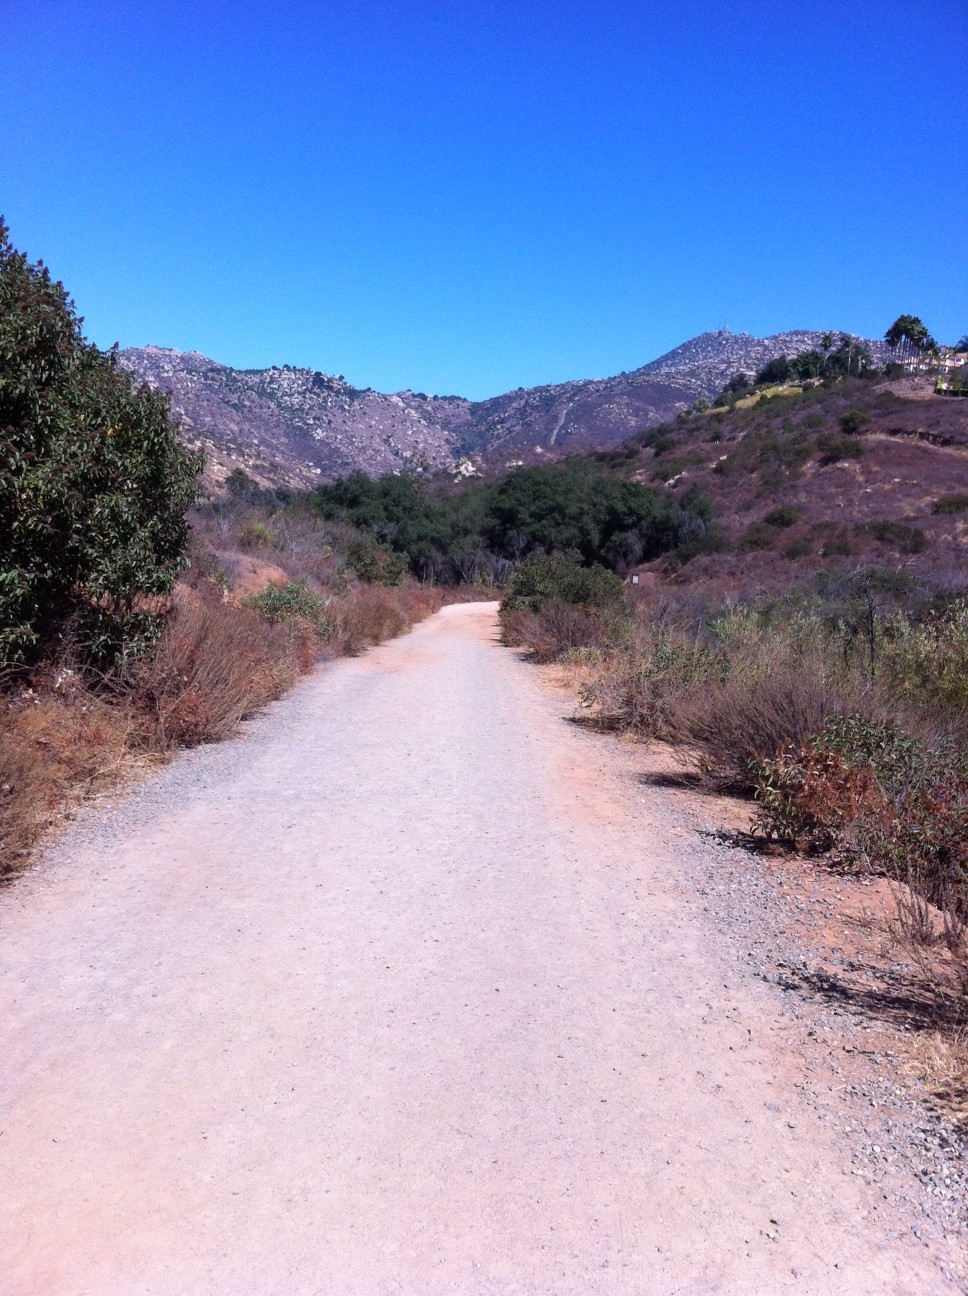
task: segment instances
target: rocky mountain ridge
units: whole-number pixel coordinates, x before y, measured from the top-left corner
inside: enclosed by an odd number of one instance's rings
[[[462,471],[477,457],[508,464],[522,457],[610,447],[673,416],[699,398],[713,396],[739,370],[751,373],[779,354],[794,355],[820,346],[820,332],[786,331],[764,339],[722,331],[699,335],[639,369],[604,379],[587,379],[517,390],[481,402],[409,391],[387,394],[353,387],[342,377],[287,366],[241,371],[201,355],[152,346],[122,350],[119,360],[140,380],[167,391],[187,442],[206,450],[208,483],[216,486],[237,466],[264,484],[304,487],[360,469],[372,475],[396,471],[430,473],[444,469]],[[867,342],[876,359],[882,359],[883,343]]]

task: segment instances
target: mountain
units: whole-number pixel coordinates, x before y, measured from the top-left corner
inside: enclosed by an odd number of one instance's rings
[[[388,394],[353,387],[344,378],[287,366],[240,371],[198,354],[151,346],[122,350],[120,360],[138,379],[169,392],[187,442],[206,450],[208,482],[216,486],[234,467],[241,467],[263,484],[305,487],[360,469],[373,476],[392,471],[434,472],[448,467],[459,472],[477,455],[503,464],[539,453],[550,456],[587,449],[606,449],[673,417],[700,397],[713,397],[737,371],[753,372],[779,354],[793,355],[819,347],[822,333],[803,331],[781,333],[765,339],[722,331],[701,334],[637,370],[604,379],[586,379],[514,391],[481,402],[409,391]],[[876,359],[883,359],[883,343],[866,342]]]

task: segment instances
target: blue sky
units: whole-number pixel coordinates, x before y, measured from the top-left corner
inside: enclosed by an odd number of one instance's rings
[[[464,2],[248,3],[0,0],[1,206],[17,246],[46,261],[70,289],[96,343],[172,345],[243,367],[290,363],[342,374],[360,386],[485,396],[518,386],[630,370],[702,330],[723,326],[762,335],[790,327],[837,327],[878,336],[900,311],[919,313],[940,341],[968,332],[968,7],[963,0],[761,3],[678,0],[674,3]]]

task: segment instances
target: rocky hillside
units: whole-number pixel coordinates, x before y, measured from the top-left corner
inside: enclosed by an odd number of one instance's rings
[[[782,354],[793,356],[822,348],[823,333],[803,330],[787,331],[762,339],[744,333],[734,334],[725,329],[718,332],[708,332],[693,338],[637,371],[635,376],[647,376],[653,379],[664,378],[695,384],[696,391],[707,398],[721,391],[726,382],[738,372],[753,375],[769,361]],[[864,340],[876,364],[883,364],[890,356],[890,350],[883,341]]]
[[[819,346],[821,334],[802,331],[783,333],[764,339],[724,331],[700,335],[640,369],[611,378],[580,380],[512,392],[481,402],[407,391],[390,395],[353,387],[342,378],[288,366],[239,371],[200,355],[151,346],[123,351],[120,360],[141,379],[170,392],[174,411],[184,428],[187,441],[206,450],[209,482],[215,485],[239,465],[265,485],[307,486],[360,469],[372,475],[399,470],[431,472],[450,466],[458,471],[477,456],[504,463],[541,453],[609,448],[670,418],[701,396],[712,397],[739,369],[751,373],[779,353],[794,354]],[[883,345],[867,343],[879,357]]]

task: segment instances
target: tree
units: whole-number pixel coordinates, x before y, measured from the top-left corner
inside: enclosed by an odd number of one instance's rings
[[[898,316],[885,334],[885,341],[894,349],[901,347],[903,355],[905,351],[905,344],[909,345],[915,353],[920,353],[931,341],[930,336],[926,327],[920,318],[912,315],[904,314]]]
[[[157,632],[163,603],[184,560],[188,537],[185,510],[198,494],[195,480],[203,459],[180,446],[167,397],[146,387],[136,389],[113,352],[104,353],[84,339],[72,300],[41,262],[34,264],[11,246],[7,225],[0,219],[0,665],[29,663],[71,635],[81,650],[101,662],[145,647]]]
[[[786,355],[781,355],[769,361],[756,375],[756,384],[777,384],[785,382],[790,378],[792,370],[791,362]]]

